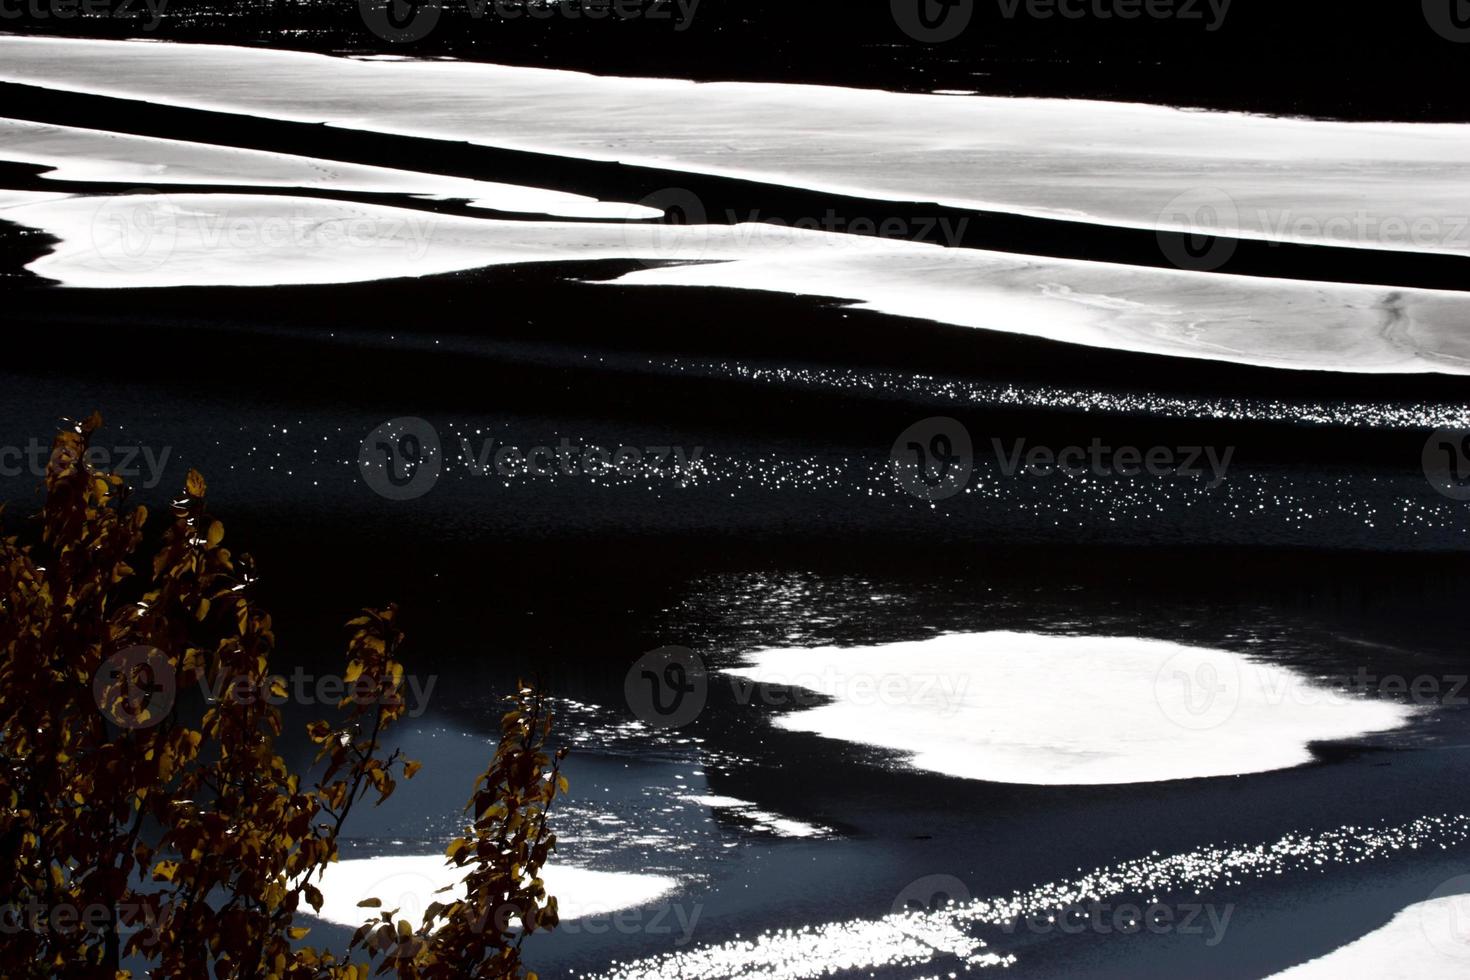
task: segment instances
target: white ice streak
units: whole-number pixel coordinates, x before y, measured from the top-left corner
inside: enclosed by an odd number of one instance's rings
[[[1369,245],[1388,249],[1464,253],[1470,243],[1470,126],[1460,124],[1350,123],[1078,100],[968,97],[773,83],[697,83],[685,80],[605,77],[567,71],[445,61],[351,59],[261,48],[29,37],[0,37],[0,79],[198,108],[764,180],[797,187],[1150,229],[1196,230],[1211,227],[1260,239]]]
[[[636,205],[604,202],[580,195],[533,187],[347,163],[310,157],[13,120],[0,119],[0,160],[51,167],[42,179],[122,184],[140,190],[177,185],[204,184],[278,188],[284,192],[299,188],[322,189],[343,192],[400,194],[435,200],[463,199],[472,207],[551,216],[612,220],[658,217],[661,211]]]
[[[1469,295],[1448,292],[1242,277],[1033,257],[760,224],[706,226],[502,221],[434,214],[406,209],[274,195],[143,194],[100,197],[13,193],[0,200],[0,218],[46,231],[62,240],[55,250],[28,265],[33,272],[76,287],[217,286],[357,282],[525,263],[630,259],[649,265],[612,281],[621,285],[723,287],[839,298],[884,313],[1098,347],[1289,368],[1384,373],[1470,373]]]

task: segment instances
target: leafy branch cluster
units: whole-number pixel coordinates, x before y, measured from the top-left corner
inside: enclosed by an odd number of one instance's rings
[[[126,965],[145,964],[150,977],[361,980],[371,973],[408,979],[522,977],[521,945],[528,933],[557,925],[556,900],[547,896],[539,874],[556,843],[547,821],[555,797],[566,790],[560,753],[545,750],[552,720],[544,694],[519,684],[494,758],[474,786],[468,832],[450,845],[446,860],[465,874],[415,925],[380,909],[357,933],[341,957],[306,944],[301,912],[322,908],[321,875],[338,857],[338,840],[353,808],[366,798],[382,804],[421,764],[384,749],[383,735],[405,712],[397,608],[367,610],[351,621],[344,678],[350,686],[334,717],[307,726],[319,749],[315,766],[296,773],[275,750],[283,715],[271,698],[215,698],[196,704],[178,695],[187,689],[285,692],[270,665],[276,642],[270,616],[251,599],[256,566],[224,546],[225,528],[206,511],[206,479],[191,469],[143,582],[134,567],[149,517],[144,506],[130,507],[121,477],[95,471],[87,462],[88,439],[102,422],[96,414],[57,433],[47,470],[37,541],[0,538],[0,921],[0,976],[127,978]]]

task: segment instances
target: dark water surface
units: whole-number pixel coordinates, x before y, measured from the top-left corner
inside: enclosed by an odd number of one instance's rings
[[[1440,494],[1426,478],[1422,455],[1432,430],[1470,424],[1470,387],[1460,377],[1284,371],[1081,347],[890,317],[815,297],[607,285],[634,262],[554,263],[367,284],[247,289],[61,290],[23,270],[55,241],[0,221],[0,450],[46,446],[60,419],[102,410],[107,424],[95,439],[156,513],[197,466],[233,548],[255,554],[285,661],[315,676],[341,670],[342,623],[360,607],[398,601],[411,640],[403,659],[427,695],[393,736],[426,769],[381,810],[355,813],[345,859],[438,854],[458,830],[471,780],[493,750],[502,695],[518,677],[536,677],[558,697],[570,779],[555,865],[676,879],[673,891],[622,920],[594,915],[527,944],[540,976],[607,975],[612,963],[671,953],[684,958],[627,976],[945,976],[986,967],[957,957],[840,970],[818,947],[819,926],[855,922],[852,946],[887,941],[874,923],[944,878],[953,898],[1041,897],[1098,869],[1121,866],[1099,900],[1205,906],[1229,919],[1218,932],[1079,932],[970,920],[963,929],[1023,977],[1262,977],[1334,951],[1470,871],[1470,710],[1462,611],[1470,580],[1470,505]],[[1237,3],[1220,31],[1181,22],[1099,23],[1008,19],[979,3],[977,28],[950,46],[916,44],[896,30],[890,6],[706,2],[687,32],[656,24],[475,21],[451,4],[442,31],[408,48],[371,37],[351,4],[176,4],[155,35],[117,21],[26,25],[28,31],[272,45],[338,53],[457,58],[612,73],[1120,99],[1355,119],[1466,120],[1463,47],[1434,36],[1418,3],[1362,15],[1325,3]],[[1359,700],[1410,701],[1384,679],[1429,679],[1436,693],[1398,730],[1314,746],[1309,765],[1248,775],[1089,787],[990,783],[919,769],[900,753],[778,727],[790,701],[733,684],[721,673],[760,649],[876,645],[989,631],[1165,641],[1248,656]],[[24,118],[574,189],[629,201],[670,183],[664,172],[526,153],[1,86]],[[1465,259],[1258,244],[1243,245],[1228,272],[1454,289]],[[1213,449],[1231,460],[1222,483],[1202,476],[1049,478],[1003,472],[1008,447],[1090,445]],[[986,214],[963,245],[1158,266],[1151,233]],[[690,648],[713,671],[706,708],[689,725],[663,732],[638,720],[624,685],[639,655],[670,644]],[[896,483],[890,459],[901,432],[940,415],[962,423],[976,447],[970,492],[932,502]],[[442,473],[406,500],[359,467],[365,440],[389,419],[422,418],[441,445]],[[476,473],[484,446],[554,447],[630,447],[667,461],[629,475]],[[687,174],[715,212],[818,213],[840,197]],[[784,962],[745,950],[722,975],[691,951],[808,926]],[[3,527],[21,529],[40,479],[2,457]],[[42,180],[36,166],[0,163],[0,187],[91,194],[118,188]],[[465,203],[330,192],[335,196],[463,214]],[[318,708],[292,703],[287,718],[297,734]],[[311,940],[344,943],[349,930],[319,923]],[[1024,695],[1040,706],[1064,686],[1059,678]],[[1089,710],[1105,711],[1111,688],[1101,676]]]
[[[894,754],[772,727],[783,707],[744,702],[718,682],[697,722],[668,734],[638,726],[623,694],[628,667],[643,651],[678,643],[720,668],[761,647],[863,645],[988,630],[1154,638],[1251,654],[1340,688],[1360,673],[1450,678],[1466,672],[1459,611],[1470,573],[1463,554],[1466,513],[1428,487],[1418,460],[1426,433],[1393,413],[1459,411],[1450,381],[1415,382],[1415,400],[1394,397],[1398,380],[1302,374],[1288,392],[1268,372],[1099,353],[938,330],[962,357],[873,350],[879,328],[811,302],[688,296],[664,318],[628,311],[629,332],[612,337],[622,304],[656,302],[621,290],[559,286],[550,272],[508,272],[436,283],[269,292],[154,290],[126,302],[109,292],[16,292],[0,399],[7,446],[45,437],[57,417],[101,407],[109,418],[98,444],[170,453],[145,501],[162,505],[190,465],[204,470],[233,545],[257,554],[286,655],[313,672],[336,669],[343,621],[360,605],[395,600],[406,610],[409,673],[435,684],[421,714],[398,729],[404,751],[427,762],[421,781],[355,826],[345,857],[438,852],[457,829],[458,803],[493,744],[498,696],[519,676],[539,676],[564,702],[572,794],[561,816],[562,860],[591,869],[671,875],[680,886],[628,929],[596,918],[530,945],[542,976],[602,971],[609,963],[784,929],[886,915],[911,883],[936,874],[959,879],[974,898],[1007,895],[1118,862],[1365,827],[1388,828],[1465,810],[1470,714],[1456,706],[1427,710],[1401,731],[1319,748],[1309,767],[1229,778],[1090,787],[999,785],[915,771]],[[1263,976],[1354,940],[1465,869],[1466,849],[1451,832],[1361,863],[1324,848],[1321,865],[1136,896],[1232,909],[1224,935],[1049,935],[984,926],[977,932],[1023,976]],[[888,470],[888,450],[900,430],[943,407],[981,438],[1235,445],[1237,464],[1220,488],[1196,480],[1030,481],[982,470],[984,490],[932,505],[903,493]],[[1100,396],[1103,409],[956,402],[951,388],[897,394],[862,383],[761,382],[729,365],[795,362],[803,345],[736,329],[778,315],[852,340],[811,368],[868,379],[883,360],[978,385],[994,374]],[[692,478],[476,477],[455,443],[494,435],[511,445],[677,446],[704,451]],[[428,418],[449,448],[443,475],[424,497],[396,502],[373,492],[357,467],[361,440],[386,418]],[[1206,409],[1146,409],[1128,395],[1130,376],[1200,399],[1248,391],[1243,419],[1213,420]],[[35,498],[30,476],[3,478],[8,522]],[[1337,425],[1283,420],[1280,403],[1339,412]],[[650,927],[670,906],[695,919],[687,932]],[[783,836],[771,818],[817,827],[813,837]],[[460,297],[469,282],[485,300],[479,322]],[[749,802],[754,811],[707,807],[711,795]]]

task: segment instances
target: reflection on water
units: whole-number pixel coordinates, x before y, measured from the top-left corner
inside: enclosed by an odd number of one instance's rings
[[[559,506],[561,523],[611,507],[623,523],[640,517],[663,529],[685,520],[705,525],[718,514],[750,510],[772,517],[800,507],[814,527],[836,520],[907,523],[920,514],[959,535],[980,532],[1049,539],[1061,534],[1106,540],[1292,544],[1310,546],[1440,549],[1470,537],[1465,507],[1435,492],[1412,455],[1413,468],[1369,477],[1352,467],[1281,465],[1233,458],[1220,484],[1202,458],[1192,474],[1127,477],[1065,472],[1038,478],[1007,463],[1019,444],[976,429],[973,475],[963,492],[940,505],[913,497],[894,478],[888,430],[866,445],[812,446],[774,439],[716,443],[702,434],[661,431],[633,434],[561,428],[537,419],[502,415],[429,419],[442,445],[441,471],[421,506],[451,505],[475,511],[478,520],[540,521]],[[317,497],[333,506],[370,504],[375,496],[359,469],[363,436],[384,420],[367,416],[349,426],[307,418],[238,427],[210,439],[221,458],[197,464],[298,502]],[[587,447],[611,456],[623,442],[641,447],[682,443],[688,457],[660,462],[652,455],[639,466],[534,466],[526,459],[504,466],[490,466],[485,447]],[[1331,423],[1412,427],[1461,417],[1459,407],[1346,405]],[[1328,409],[1306,406],[1260,408],[1266,418],[1314,419]],[[1178,410],[1185,417],[1255,412],[1203,404]],[[1019,443],[1021,451],[1043,445],[1032,440]],[[223,454],[231,443],[244,448]]]
[[[1403,727],[1414,715],[1409,707],[1330,692],[1293,671],[1231,652],[1145,639],[989,632],[857,648],[767,649],[749,654],[750,666],[726,671],[759,684],[803,688],[833,699],[833,703],[781,715],[773,721],[779,728],[906,752],[915,767],[964,778],[1046,785],[1136,783],[1263,772],[1310,762],[1309,744]]]
[[[767,366],[725,361],[716,362],[673,358],[647,361],[650,366],[682,374],[739,379],[776,388],[796,388],[849,393],[878,394],[962,406],[1059,409],[1088,412],[1145,414],[1170,419],[1255,421],[1282,421],[1317,426],[1344,426],[1354,428],[1456,428],[1470,425],[1470,404],[1286,400],[1237,397],[1186,397],[1134,390],[1121,392],[1060,387],[1030,383],[996,384],[907,373],[858,369]]]
[[[950,576],[869,567],[860,575],[781,567],[696,573],[641,601],[625,596],[611,576],[587,583],[587,630],[564,606],[536,605],[525,626],[505,616],[502,647],[556,650],[552,680],[560,690],[558,730],[571,744],[571,794],[559,802],[548,889],[560,899],[590,894],[554,873],[566,867],[674,881],[674,891],[649,903],[683,905],[692,935],[676,932],[561,930],[539,939],[534,962],[543,976],[811,977],[831,967],[898,977],[934,977],[1014,963],[1011,972],[1062,976],[1054,960],[1103,955],[1119,974],[1156,975],[1168,940],[1118,943],[1007,931],[1013,916],[1065,907],[1079,895],[1159,897],[1218,885],[1210,900],[1242,906],[1226,944],[1179,953],[1190,969],[1257,944],[1248,916],[1326,888],[1333,896],[1445,858],[1434,844],[1461,840],[1459,821],[1414,821],[1425,813],[1460,813],[1452,756],[1433,747],[1465,737],[1463,711],[1407,709],[1375,686],[1371,696],[1335,692],[1361,666],[1374,676],[1461,671],[1424,629],[1411,636],[1280,601],[1265,603],[1271,582],[1247,577],[1239,593],[1152,592],[1132,602],[1138,581],[1066,567]],[[406,755],[428,762],[410,790],[363,814],[343,857],[357,860],[438,854],[458,828],[466,774],[482,767],[495,734],[496,659],[477,648],[431,661],[442,673],[430,714],[394,730]],[[641,652],[667,642],[688,644],[711,668],[708,706],[688,726],[670,731],[638,723],[623,698],[625,673]],[[949,874],[966,886],[953,909],[887,915],[917,874]],[[863,703],[855,676],[936,681],[911,703]],[[1187,779],[1307,762],[1314,742],[1388,729],[1348,751],[1322,746],[1322,764],[1247,778]],[[1427,625],[1452,609],[1405,580],[1394,584]],[[865,726],[830,739],[812,723],[848,712]],[[1301,955],[1318,955],[1355,937],[1350,924]],[[916,764],[853,745],[859,741],[934,760]],[[969,780],[946,778],[961,764],[988,770]],[[1393,852],[1398,860],[1359,870],[1359,861]],[[909,745],[892,739],[906,725],[924,736]],[[385,887],[412,896],[422,889],[412,880]],[[1059,785],[1089,775],[1101,784],[1082,788]],[[806,701],[776,683],[806,684]],[[1375,603],[1394,594],[1371,580]],[[1293,963],[1280,956],[1253,976]],[[1284,878],[1291,868],[1331,872]],[[1015,783],[993,783],[1008,766]]]
[[[717,795],[710,786],[710,774],[755,767],[753,762],[733,752],[709,747],[701,737],[650,728],[611,709],[568,699],[557,699],[558,732],[564,732],[571,749],[570,791],[557,799],[554,822],[558,840],[553,865],[637,874],[663,881],[697,882],[706,879],[715,865],[745,841],[827,836],[832,831],[779,813],[770,807]],[[418,725],[392,731],[391,745],[407,757],[428,761],[411,786],[355,819],[352,836],[344,841],[348,855],[376,863],[385,860],[441,861],[401,857],[406,852],[439,852],[462,831],[462,804],[469,787],[464,774],[482,767],[494,747],[489,734],[471,731],[431,715]],[[411,873],[422,876],[423,868],[415,865]]]
[[[733,816],[757,830],[781,837],[805,838],[822,836],[830,832],[819,826],[798,820],[784,817],[758,809],[754,803],[727,796],[694,796],[682,798],[686,801],[711,808]]]
[[[924,966],[944,971],[1013,965],[1016,955],[995,953],[978,933],[990,927],[992,934],[1022,918],[1063,911],[1087,903],[1142,895],[1150,897],[1171,893],[1197,895],[1209,888],[1239,886],[1245,882],[1296,871],[1320,870],[1324,865],[1345,865],[1387,859],[1403,849],[1449,848],[1470,838],[1466,815],[1425,817],[1398,826],[1382,828],[1345,827],[1318,834],[1290,834],[1271,842],[1245,847],[1207,847],[1165,857],[1152,856],[1099,869],[1071,880],[1047,883],[1009,897],[954,903],[936,910],[899,913],[873,920],[855,920],[767,933],[754,940],[740,940],[681,953],[618,964],[595,976],[603,980],[719,980],[757,975],[772,980],[793,980],[845,970]]]

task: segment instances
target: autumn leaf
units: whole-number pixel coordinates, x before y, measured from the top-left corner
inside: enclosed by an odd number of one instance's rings
[[[204,498],[206,491],[206,482],[204,477],[196,470],[191,468],[186,477],[185,489],[187,494],[191,497],[196,498]]]

